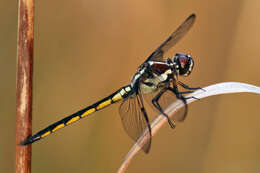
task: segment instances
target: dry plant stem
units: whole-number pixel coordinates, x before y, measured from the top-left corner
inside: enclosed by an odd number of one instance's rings
[[[203,88],[205,91],[202,90],[198,90],[189,95],[187,95],[187,97],[191,97],[192,96],[197,98],[200,99],[210,96],[224,94],[235,93],[246,92],[260,94],[260,87],[258,87],[251,85],[243,83],[235,82],[226,82],[224,83],[220,83]],[[132,159],[137,153],[141,148],[139,147],[141,146],[145,143],[149,136],[148,135],[148,131],[146,131],[138,140],[131,149],[128,153],[123,162],[118,170],[118,173],[122,173],[125,172]],[[167,119],[163,116],[162,115],[158,115],[151,123],[152,132],[152,136],[156,134],[163,124],[168,123]],[[177,101],[171,104],[165,111],[169,116],[174,116],[174,113],[183,106],[183,105],[181,101],[177,100]],[[194,101],[198,101],[195,99],[189,99],[188,98],[187,103],[188,104]]]
[[[32,115],[31,117],[32,109],[32,83],[33,61],[33,48],[34,14],[34,0],[19,0],[18,13],[18,26],[17,57],[17,66],[16,99],[16,157],[16,161],[15,165],[16,169],[16,173],[27,173],[31,172],[31,145],[25,146],[21,146],[20,143],[22,141],[31,134],[32,124]]]

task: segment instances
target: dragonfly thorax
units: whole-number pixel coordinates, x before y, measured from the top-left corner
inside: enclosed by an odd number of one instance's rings
[[[169,63],[165,62],[150,61],[148,62],[143,64],[138,70],[138,71],[133,77],[131,81],[131,85],[134,89],[134,87],[138,87],[141,92],[144,93],[149,93],[157,91],[157,89],[169,82],[169,76],[173,74],[173,71],[171,66]]]

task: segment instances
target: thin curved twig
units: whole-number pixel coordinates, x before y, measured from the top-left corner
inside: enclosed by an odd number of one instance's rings
[[[260,87],[258,87],[253,85],[237,82],[223,82],[225,83],[220,83],[208,86],[200,90],[198,90],[186,96],[189,97],[195,97],[199,99],[215,95],[226,94],[237,93],[246,92],[260,94]],[[148,131],[147,131],[141,136],[140,136],[138,140],[131,149],[126,156],[117,172],[121,173],[125,172],[128,166],[133,158],[141,148],[140,146],[142,146],[146,142],[149,137]],[[160,114],[151,122],[152,136],[154,136],[162,126],[164,124],[168,122],[166,118]],[[175,112],[184,106],[182,102],[178,100],[177,100],[168,107],[165,111],[166,114],[170,116],[170,117],[174,115]],[[198,99],[188,99],[186,104],[190,104]]]

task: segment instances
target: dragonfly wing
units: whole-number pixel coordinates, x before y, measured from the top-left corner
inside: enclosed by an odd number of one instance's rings
[[[174,32],[153,52],[147,59],[146,62],[149,61],[161,61],[163,60],[163,56],[165,52],[166,52],[178,42],[190,29],[195,21],[196,16],[194,15],[196,14],[191,14]]]
[[[135,97],[130,97],[126,99],[122,102],[120,106],[119,111],[123,126],[128,135],[135,141],[136,141],[136,143],[140,136],[141,136],[146,132],[150,133],[149,134],[149,138],[145,144],[138,144],[143,150],[146,153],[148,153],[150,149],[151,145],[151,130],[148,118],[145,110],[143,106],[142,98],[138,95]]]

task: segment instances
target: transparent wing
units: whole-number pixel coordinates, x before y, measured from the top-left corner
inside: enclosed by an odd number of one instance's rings
[[[177,100],[176,95],[172,92],[168,90],[160,97],[159,101],[158,101],[163,110],[164,110],[172,103]],[[186,116],[188,109],[188,107],[186,106],[184,106],[176,112],[169,118],[175,121],[179,121],[180,122],[184,120]],[[158,109],[156,109],[156,108],[152,103],[153,98],[157,97],[155,96],[161,91],[159,90],[156,92],[152,93],[143,95],[146,102],[152,107],[155,112],[159,114],[160,113]]]
[[[188,32],[192,26],[194,22],[196,17],[195,14],[191,14],[174,32],[170,35],[166,41],[165,41],[151,54],[145,62],[153,60],[154,61],[162,61],[163,59],[163,54],[169,50],[172,47]]]
[[[140,136],[146,131],[148,130],[150,134],[150,136],[148,140],[145,144],[141,146],[145,153],[148,153],[150,149],[151,143],[151,131],[149,130],[150,126],[148,118],[145,112],[145,109],[143,112],[142,109],[144,109],[143,104],[141,99],[138,95],[135,97],[130,97],[122,102],[119,108],[119,111],[122,122],[125,130],[130,137],[135,141],[137,141]]]

